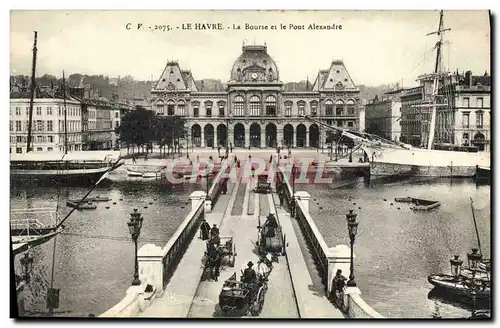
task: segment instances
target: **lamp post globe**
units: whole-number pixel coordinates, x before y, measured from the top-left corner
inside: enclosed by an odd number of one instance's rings
[[[346,219],[348,227],[351,250],[350,259],[350,272],[349,279],[347,283],[347,287],[356,287],[354,272],[354,265],[353,261],[354,255],[353,250],[359,222],[357,215],[353,210],[349,210],[349,214],[346,214]]]

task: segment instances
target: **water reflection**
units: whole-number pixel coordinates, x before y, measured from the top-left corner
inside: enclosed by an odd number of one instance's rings
[[[388,317],[416,318],[421,317],[431,318],[435,305],[427,296],[432,286],[427,281],[427,276],[432,273],[449,273],[449,259],[454,254],[466,254],[473,247],[478,246],[473,223],[469,197],[474,198],[475,213],[485,258],[490,257],[490,186],[477,186],[473,181],[465,180],[433,179],[399,178],[394,179],[379,179],[368,182],[362,179],[355,181],[334,181],[331,188],[311,184],[298,186],[297,190],[307,190],[316,201],[310,201],[310,213],[328,245],[349,244],[345,213],[354,208],[360,219],[355,248],[356,259],[355,266],[356,280],[365,300],[379,312]],[[413,212],[408,204],[394,203],[394,197],[411,197],[440,200],[442,206],[429,212]],[[465,309],[441,302],[440,315],[444,317],[466,317],[471,314]]]
[[[54,314],[64,316],[86,316],[90,313],[98,315],[110,308],[123,298],[133,278],[134,260],[134,247],[128,230],[127,223],[133,208],[139,208],[144,218],[143,226],[139,240],[139,247],[148,242],[163,246],[168,241],[191,208],[188,194],[195,190],[201,190],[202,186],[198,184],[185,184],[182,189],[167,189],[158,185],[132,182],[122,182],[98,187],[90,196],[101,195],[111,197],[110,202],[98,202],[95,210],[75,211],[65,224],[64,231],[52,240],[30,251],[34,259],[32,281],[27,290],[25,307],[30,314],[46,313],[46,294],[51,282],[52,260],[55,242],[55,253],[54,288],[60,288],[60,305]],[[74,187],[38,187],[14,186],[11,190],[11,208],[29,208],[54,207],[59,203],[59,216],[64,217],[71,209],[65,206],[66,200],[82,197],[89,189]],[[20,272],[19,255],[14,262],[16,272]]]

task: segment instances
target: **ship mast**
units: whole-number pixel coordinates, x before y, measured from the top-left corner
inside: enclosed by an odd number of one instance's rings
[[[427,34],[427,36],[435,34],[439,35],[438,36],[438,40],[435,46],[436,50],[436,59],[434,71],[434,79],[433,84],[432,99],[433,103],[432,110],[430,126],[429,137],[427,145],[427,149],[432,149],[434,139],[436,120],[436,111],[437,103],[436,105],[437,96],[439,88],[439,81],[441,73],[442,67],[442,57],[441,53],[443,41],[443,33],[451,29],[444,29],[443,24],[443,10],[440,10],[440,16],[438,30]]]
[[[36,67],[37,45],[37,31],[34,31],[34,40],[33,55],[32,70],[31,79],[30,98],[28,125],[27,148],[27,153],[30,152],[31,148],[32,129],[33,109],[33,105],[35,93],[35,75]]]
[[[68,144],[67,125],[67,116],[66,97],[66,87],[64,69],[63,72],[63,91],[64,111],[64,144],[65,154],[67,154],[68,150]]]

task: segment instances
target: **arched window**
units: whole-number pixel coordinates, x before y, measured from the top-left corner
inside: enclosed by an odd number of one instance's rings
[[[326,100],[325,105],[325,115],[328,116],[334,116],[333,113],[333,104],[332,100]]]
[[[293,103],[291,101],[287,101],[286,103],[285,101],[285,116],[291,116],[292,107]]]
[[[305,103],[304,101],[300,101],[297,103],[298,107],[298,116],[300,116],[301,117],[305,115]]]
[[[157,115],[162,115],[163,117],[164,113],[164,105],[163,101],[158,101],[156,105],[157,109],[156,111]],[[92,117],[93,119],[92,115],[89,115]],[[92,114],[92,112],[90,112],[91,114]]]
[[[336,116],[343,116],[344,114],[344,102],[342,100],[338,100],[335,102],[336,108]]]
[[[260,99],[259,97],[254,95],[250,99],[250,116],[260,116]]]
[[[354,116],[355,114],[355,104],[354,100],[350,99],[346,102],[347,111],[347,115],[350,116]]]
[[[270,95],[266,98],[266,115],[269,116],[276,116],[276,99],[274,96]]]
[[[178,113],[176,113],[180,116],[184,116],[186,115],[185,108],[185,102],[182,100],[181,99],[178,103],[178,109],[177,107]]]
[[[234,115],[237,116],[244,116],[244,98],[241,96],[237,96],[234,98],[234,102],[233,106],[234,110]]]
[[[173,100],[169,100],[167,103],[167,115],[170,116],[174,115],[175,113],[175,102]]]

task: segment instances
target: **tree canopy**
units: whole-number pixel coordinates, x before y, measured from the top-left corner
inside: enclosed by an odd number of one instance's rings
[[[186,120],[178,116],[157,116],[151,111],[147,110],[141,106],[136,106],[136,109],[126,114],[122,119],[121,125],[117,128],[116,132],[120,135],[120,140],[128,145],[144,146],[149,145],[156,144],[162,147],[168,146],[168,148],[178,149],[181,140],[185,138],[187,134],[186,127]]]

